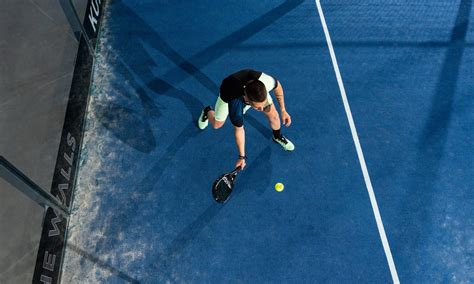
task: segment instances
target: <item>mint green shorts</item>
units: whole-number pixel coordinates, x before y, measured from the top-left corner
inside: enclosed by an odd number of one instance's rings
[[[215,110],[215,120],[222,122],[223,122],[227,119],[229,112],[229,108],[227,103],[222,100],[219,95],[217,99],[214,110]],[[271,96],[268,92],[267,95],[267,104],[266,106],[273,104],[273,101]],[[245,114],[251,107],[250,105],[246,105],[244,108],[243,113]]]

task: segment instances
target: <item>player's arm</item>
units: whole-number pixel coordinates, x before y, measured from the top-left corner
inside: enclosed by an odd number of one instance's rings
[[[283,89],[279,81],[277,79],[276,81],[276,87],[274,90],[274,94],[277,100],[280,107],[281,117],[284,125],[288,127],[289,126],[291,125],[291,116],[287,113],[284,100],[284,94]]]
[[[235,165],[235,167],[241,166],[243,170],[246,164],[244,156],[245,157],[246,157],[245,152],[245,131],[243,126],[238,127],[234,125],[234,129],[235,139],[239,154],[239,157]]]
[[[284,99],[284,94],[283,89],[279,81],[277,79],[276,81],[276,87],[274,90],[274,94],[277,100],[280,107],[281,112],[286,112],[285,104]]]
[[[262,72],[259,78],[260,81],[263,82],[267,90],[267,91],[271,92],[273,91],[276,98],[277,98],[280,108],[281,112],[286,112],[285,104],[284,99],[284,94],[283,89],[279,81],[274,77]]]

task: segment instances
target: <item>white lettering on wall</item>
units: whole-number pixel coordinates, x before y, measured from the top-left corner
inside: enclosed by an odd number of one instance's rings
[[[51,284],[52,282],[52,278],[44,275],[41,275],[40,280],[40,281],[44,283]]]
[[[45,253],[43,264],[43,268],[44,268],[50,271],[54,271],[54,266],[56,258],[56,255],[49,254],[48,250],[47,252],[46,250]]]
[[[95,33],[96,31],[96,26],[99,16],[100,12],[99,8],[100,6],[101,0],[92,0],[91,2],[89,18],[90,23],[94,31]]]
[[[61,218],[57,216],[57,215],[55,211],[53,211],[56,215],[56,217],[52,219],[51,218],[51,223],[54,228],[53,230],[49,230],[48,236],[50,237],[59,235],[60,232],[58,227],[57,224],[61,222]]]

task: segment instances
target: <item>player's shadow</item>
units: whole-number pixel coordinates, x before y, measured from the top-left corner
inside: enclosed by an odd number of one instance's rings
[[[148,121],[149,116],[161,116],[161,112],[155,103],[159,96],[168,96],[177,99],[182,102],[195,121],[203,105],[195,96],[183,90],[174,88],[173,85],[182,81],[192,75],[212,92],[218,95],[218,85],[199,70],[235,46],[277,20],[286,13],[298,5],[303,1],[287,1],[279,6],[214,44],[192,57],[197,64],[185,59],[166,43],[166,41],[135,13],[121,1],[113,2],[112,13],[117,17],[128,23],[125,31],[121,25],[113,27],[107,32],[114,36],[108,43],[114,47],[114,51],[110,50],[103,50],[111,54],[107,57],[112,59],[114,69],[120,77],[112,82],[113,91],[132,100],[136,97],[141,104],[143,110],[141,114],[128,108],[112,103],[99,109],[99,116],[103,125],[112,132],[122,141],[128,145],[142,152],[150,152],[157,146]],[[152,190],[153,186],[157,181],[167,164],[161,161],[170,160],[182,146],[194,136],[198,135],[199,131],[190,123],[169,145],[168,151],[158,159],[160,162],[148,172],[144,180],[137,183],[142,187]],[[153,47],[175,63],[176,67],[159,78],[154,75],[152,69],[158,67],[150,54],[144,49],[143,43]],[[269,129],[254,119],[250,118],[249,123],[264,135],[269,136]],[[132,43],[133,50],[130,50],[126,42]],[[142,128],[137,132],[128,131]],[[149,98],[153,94],[158,97]],[[141,31],[134,33],[130,31]],[[131,51],[134,56],[130,56]]]
[[[104,47],[100,52],[110,53],[107,57],[112,65],[112,70],[117,72],[118,78],[111,83],[113,93],[124,96],[135,105],[136,110],[129,108],[122,108],[119,103],[104,102],[108,107],[97,110],[104,126],[109,130],[121,141],[139,151],[149,153],[157,146],[149,122],[150,117],[160,118],[161,114],[158,104],[160,95],[175,98],[184,103],[194,122],[203,106],[200,100],[192,94],[175,88],[174,85],[192,76],[213,94],[218,95],[218,86],[213,80],[199,70],[204,67],[236,46],[271,24],[302,3],[302,0],[287,1],[236,31],[188,59],[186,59],[177,52],[150,26],[138,15],[121,1],[112,2],[111,13],[116,17],[127,23],[128,26],[108,24],[106,36],[110,36],[106,44],[113,46],[113,50]],[[146,49],[146,46],[153,47],[175,64],[177,66],[158,78],[153,74],[153,69],[160,69],[158,65]],[[128,131],[124,125],[131,125],[135,123],[142,128],[140,132]],[[253,122],[249,125],[261,128]],[[113,110],[116,114],[110,114],[109,110]],[[126,121],[129,117],[131,121]],[[134,94],[133,98],[130,94]]]
[[[432,215],[430,211],[433,207],[433,200],[437,195],[436,190],[440,175],[440,166],[445,150],[449,128],[452,116],[457,84],[464,50],[472,5],[472,0],[462,0],[458,9],[458,14],[451,35],[450,45],[447,50],[439,77],[435,94],[431,103],[431,109],[418,143],[418,152],[416,156],[415,177],[413,178],[402,209],[401,215],[410,217],[403,219],[403,229],[397,239],[407,240],[404,246],[407,250],[418,250],[426,240],[424,239],[429,230]],[[413,258],[411,262],[420,264],[422,254],[416,254],[421,258]],[[425,223],[423,230],[419,230],[420,222]]]

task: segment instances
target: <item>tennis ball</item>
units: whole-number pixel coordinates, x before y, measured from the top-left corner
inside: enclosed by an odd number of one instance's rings
[[[276,183],[275,186],[275,190],[279,192],[283,191],[284,189],[284,185],[281,183]]]

